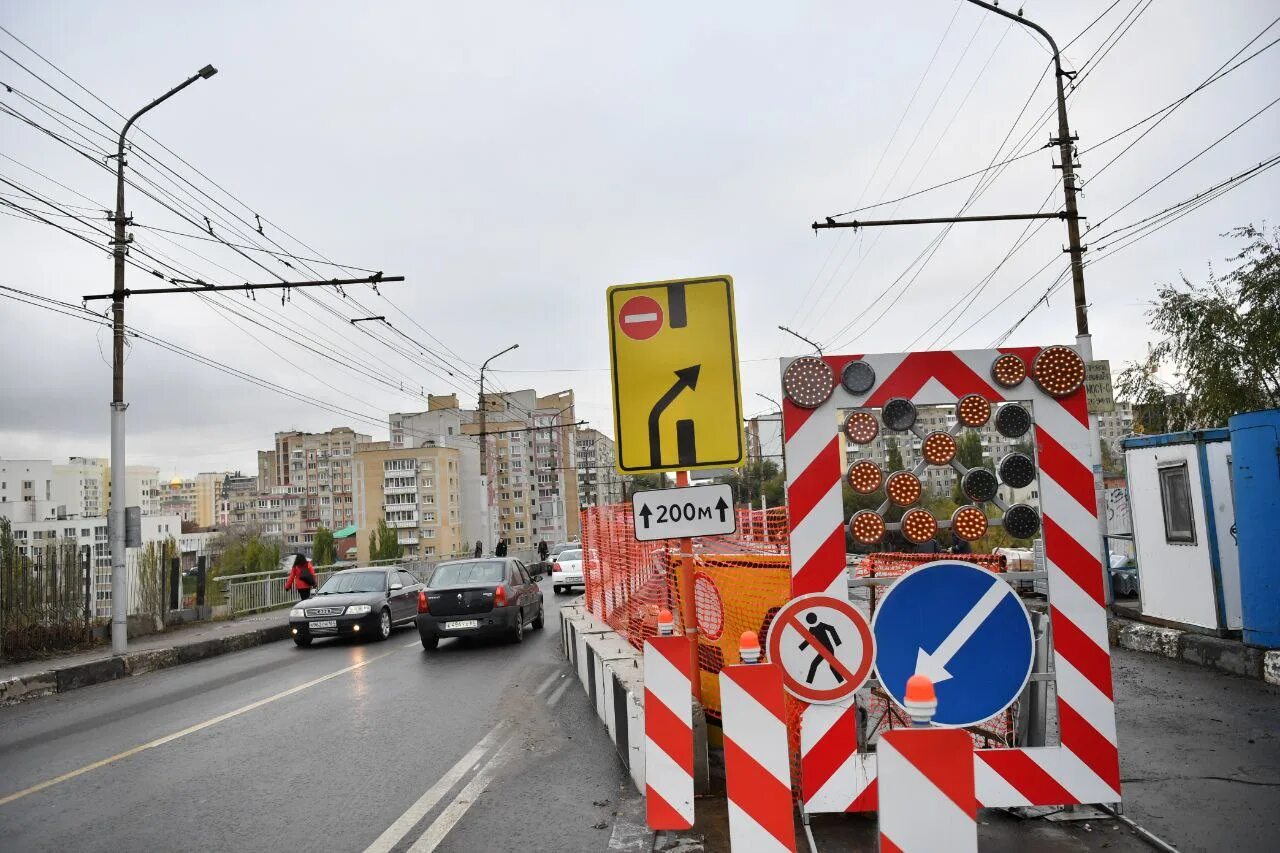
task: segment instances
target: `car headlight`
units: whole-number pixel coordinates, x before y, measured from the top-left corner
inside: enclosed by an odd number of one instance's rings
[[[348,606],[345,612],[348,615],[359,615],[371,612],[371,605],[365,604],[361,605],[356,605]]]
[[[290,612],[288,617],[298,619],[305,618],[304,610],[301,608],[294,608]]]

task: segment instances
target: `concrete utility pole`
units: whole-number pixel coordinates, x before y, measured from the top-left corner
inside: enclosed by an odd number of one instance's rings
[[[491,356],[483,362],[479,372],[479,395],[478,404],[479,408],[480,440],[480,469],[482,485],[484,496],[484,528],[486,537],[490,539],[494,537],[491,518],[492,505],[488,480],[487,435],[487,406],[485,401],[484,380],[485,371],[493,360],[519,347],[518,342]]]
[[[117,185],[113,248],[114,274],[113,305],[113,395],[111,405],[111,499],[109,511],[109,531],[112,567],[112,602],[111,635],[113,654],[124,654],[127,649],[127,628],[128,594],[125,560],[125,514],[126,492],[125,445],[124,356],[124,336],[125,263],[128,240],[125,229],[127,224],[124,199],[125,142],[128,131],[141,116],[198,80],[207,79],[218,72],[212,65],[207,65],[194,75],[144,107],[129,118],[120,133],[117,156]]]

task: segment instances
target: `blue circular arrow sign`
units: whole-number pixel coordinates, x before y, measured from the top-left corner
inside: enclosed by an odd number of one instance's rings
[[[902,707],[907,679],[918,671],[934,680],[938,703],[933,722],[941,726],[960,727],[975,725],[1000,713],[1017,699],[1029,679],[1034,657],[1034,639],[1029,615],[1013,588],[1000,576],[970,563],[943,560],[912,569],[891,586],[875,612],[872,628],[876,646],[876,667],[883,689]]]

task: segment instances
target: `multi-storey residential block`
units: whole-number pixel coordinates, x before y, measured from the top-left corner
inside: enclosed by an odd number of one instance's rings
[[[460,450],[429,444],[412,448],[392,448],[389,442],[374,442],[363,446],[353,457],[353,481],[357,553],[359,561],[369,559],[373,534],[383,521],[395,531],[404,555],[422,558],[459,555],[471,551],[463,538],[461,491]]]
[[[622,502],[624,498],[623,478],[615,468],[614,441],[596,429],[578,429],[576,438],[578,490],[580,505],[585,506],[602,505]]]
[[[259,476],[260,486],[273,492],[283,490],[288,494],[301,496],[301,515],[300,544],[310,544],[318,527],[322,525],[332,530],[354,524],[352,457],[362,444],[370,442],[371,438],[346,427],[338,427],[323,433],[308,433],[293,431],[276,433],[274,450],[259,452]]]

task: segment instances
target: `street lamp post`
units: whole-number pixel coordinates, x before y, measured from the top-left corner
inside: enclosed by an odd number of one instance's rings
[[[480,460],[484,507],[484,529],[486,537],[490,539],[494,538],[491,516],[491,489],[489,488],[487,442],[487,408],[484,389],[485,371],[493,360],[519,347],[516,343],[491,356],[483,362],[479,372],[479,390]]]
[[[125,145],[127,132],[141,116],[198,80],[207,79],[218,72],[212,65],[207,65],[194,75],[144,107],[128,119],[120,133],[117,155],[117,180],[113,246],[114,284],[112,298],[113,322],[113,393],[111,405],[111,499],[109,509],[109,530],[112,570],[111,642],[113,654],[124,654],[127,650],[128,583],[125,562],[125,507],[126,499],[125,425],[124,376],[124,332],[125,262],[127,253],[126,220],[124,196]]]

